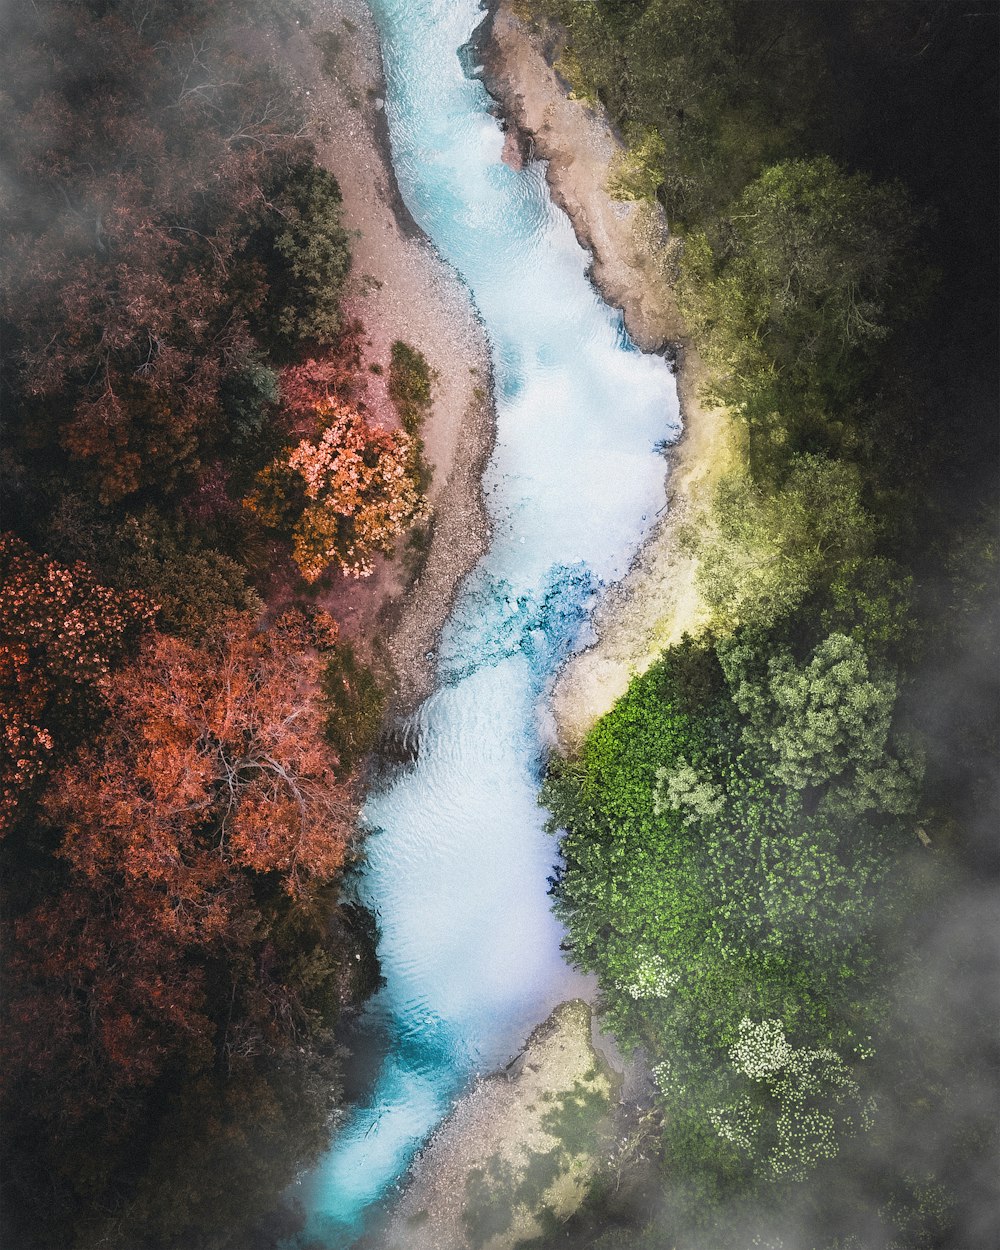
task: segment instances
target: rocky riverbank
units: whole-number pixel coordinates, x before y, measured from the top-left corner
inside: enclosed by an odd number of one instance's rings
[[[606,300],[622,309],[628,332],[644,351],[675,350],[684,434],[667,455],[667,502],[657,526],[626,578],[608,592],[594,617],[598,643],[567,663],[554,690],[553,703],[561,743],[570,750],[625,690],[632,675],[649,667],[663,648],[704,626],[707,615],[695,585],[696,562],[680,541],[682,528],[696,513],[736,454],[733,426],[726,414],[699,399],[705,369],[686,334],[671,290],[669,230],[659,205],[613,200],[605,188],[621,143],[603,110],[575,98],[552,66],[561,49],[558,28],[534,25],[518,14],[510,0],[499,0],[480,33],[479,48],[485,67],[485,82],[508,128],[507,158],[515,162],[530,156],[544,160],[553,197],[569,215],[580,241],[593,253],[592,278]]]
[[[592,1044],[590,1005],[576,1000],[562,1004],[533,1034],[522,1053],[504,1071],[481,1080],[461,1101],[421,1154],[387,1228],[376,1239],[381,1250],[507,1250],[558,1225],[577,1208],[594,1173],[609,1153],[613,1129],[612,1115],[621,1083]]]
[[[387,425],[397,422],[386,388],[391,345],[397,338],[422,351],[433,371],[433,406],[421,432],[433,474],[429,497],[433,511],[429,546],[416,574],[401,545],[394,559],[379,560],[373,577],[359,581],[337,577],[325,603],[341,621],[344,634],[365,644],[382,638],[396,683],[395,711],[400,715],[415,707],[433,689],[436,641],[461,580],[489,545],[489,525],[481,497],[481,478],[492,447],[495,427],[488,342],[466,287],[416,226],[401,199],[392,166],[384,107],[385,87],[378,32],[363,0],[312,0],[298,9],[300,18],[268,33],[301,93],[308,132],[317,145],[319,161],[337,177],[343,197],[343,221],[352,236],[352,266],[343,306],[345,318],[357,317],[365,327],[365,362],[369,367],[361,403]]]

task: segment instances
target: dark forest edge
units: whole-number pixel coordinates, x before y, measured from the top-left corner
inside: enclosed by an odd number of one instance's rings
[[[727,405],[740,428],[746,457],[689,528],[711,629],[668,650],[592,730],[576,757],[552,759],[542,792],[565,862],[555,893],[574,960],[599,976],[605,1018],[625,1046],[644,1046],[657,1084],[656,1105],[618,1152],[646,1162],[623,1171],[616,1156],[580,1215],[545,1246],[857,1248],[967,1246],[988,1241],[995,1148],[994,993],[982,936],[996,926],[997,731],[996,6],[925,3],[820,5],[737,0],[519,0],[515,11],[535,25],[571,91],[603,104],[627,143],[609,188],[622,199],[658,199],[668,216],[676,294],[693,338],[712,369],[711,398]]]
[[[387,691],[367,668],[377,639],[350,646],[320,604],[334,577],[362,576],[424,512],[428,472],[419,438],[433,380],[419,352],[398,343],[388,366],[397,426],[377,424],[358,397],[363,327],[345,322],[339,304],[351,257],[336,178],[317,164],[298,97],[255,31],[264,22],[290,20],[280,4],[94,1],[6,7],[3,159],[3,534],[0,538],[0,702],[4,973],[3,1106],[4,1242],[12,1247],[211,1247],[272,1245],[297,1224],[281,1193],[328,1141],[344,1057],[337,1029],[379,982],[372,917],[342,900],[341,885],[359,854],[355,832],[361,767],[379,732]]]

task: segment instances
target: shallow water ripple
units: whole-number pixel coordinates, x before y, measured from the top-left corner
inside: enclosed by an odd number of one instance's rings
[[[363,815],[371,830],[359,893],[379,918],[385,987],[368,1008],[372,1032],[388,1035],[392,1046],[367,1103],[350,1114],[325,1159],[299,1191],[310,1215],[306,1238],[328,1247],[347,1247],[370,1226],[419,1147],[472,1075],[504,1063],[556,1003],[581,991],[582,981],[565,965],[547,891],[556,851],[535,799],[545,744],[546,696],[559,663],[588,635],[590,613],[602,587],[623,575],[664,502],[664,462],[654,448],[679,432],[675,383],[664,360],[639,353],[586,277],[589,262],[563,213],[552,204],[541,165],[514,172],[499,160],[504,140],[481,83],[464,73],[459,53],[482,16],[474,0],[374,0],[386,62],[388,116],[400,189],[413,216],[467,283],[491,338],[498,407],[497,441],[483,484],[494,532],[490,551],[464,584],[440,643],[438,690],[412,718],[418,756],[369,798]]]

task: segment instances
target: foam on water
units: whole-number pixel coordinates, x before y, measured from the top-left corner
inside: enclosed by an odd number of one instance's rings
[[[581,988],[559,953],[561,934],[546,896],[556,851],[536,803],[547,691],[558,665],[581,640],[600,587],[623,575],[664,501],[664,462],[654,448],[679,432],[676,386],[664,360],[639,353],[624,334],[620,315],[603,304],[586,277],[589,259],[550,196],[540,164],[515,172],[500,161],[503,138],[481,82],[464,74],[460,53],[482,16],[474,0],[374,0],[387,74],[387,110],[399,187],[414,217],[468,285],[491,339],[498,400],[498,441],[483,484],[495,534],[490,551],[465,583],[440,643],[438,692],[415,715],[418,760],[368,799],[363,816],[371,830],[359,893],[379,917],[384,988],[369,1007],[370,1019],[393,1043],[367,1104],[350,1115],[323,1161],[299,1191],[309,1213],[307,1239],[329,1247],[348,1246],[357,1238],[471,1075],[505,1062],[552,1007]]]

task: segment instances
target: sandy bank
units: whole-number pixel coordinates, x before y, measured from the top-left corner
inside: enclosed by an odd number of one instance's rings
[[[415,583],[408,572],[401,542],[394,560],[380,560],[373,577],[359,581],[338,577],[325,600],[350,638],[383,641],[398,682],[397,712],[411,709],[434,688],[431,655],[461,578],[472,568],[489,543],[489,526],[481,499],[480,478],[492,446],[494,429],[488,344],[467,289],[415,225],[402,203],[391,164],[384,108],[384,79],[377,29],[363,0],[311,0],[300,22],[272,38],[280,43],[279,56],[303,94],[310,133],[317,145],[319,161],[335,174],[341,187],[345,225],[352,234],[352,267],[343,307],[346,316],[360,319],[366,332],[365,361],[383,372],[368,372],[361,400],[386,425],[396,420],[385,389],[391,345],[398,338],[420,349],[434,371],[433,408],[423,430],[427,457],[435,471],[429,497],[433,510],[433,534],[427,558]]]
[[[404,1194],[377,1244],[381,1250],[506,1250],[565,1219],[578,1206],[596,1167],[606,1154],[618,1083],[594,1048],[591,1039],[591,1010],[587,1003],[577,1000],[562,1004],[532,1036],[523,1051],[505,1071],[482,1080],[459,1104],[419,1157]]]
[[[607,593],[594,618],[599,642],[566,664],[555,686],[553,705],[562,744],[572,750],[589,728],[624,692],[632,675],[645,669],[666,646],[704,625],[706,614],[695,585],[696,562],[679,544],[679,530],[708,495],[734,454],[732,425],[725,413],[708,407],[697,398],[704,367],[686,336],[670,286],[667,225],[660,206],[614,201],[605,190],[611,163],[622,147],[603,110],[573,99],[550,63],[558,54],[558,39],[552,29],[534,29],[515,15],[508,0],[500,0],[484,31],[481,43],[488,89],[498,102],[511,134],[507,153],[533,156],[548,161],[547,174],[553,197],[566,211],[580,240],[594,255],[592,276],[607,301],[621,308],[631,336],[646,351],[677,344],[678,381],[684,432],[668,460],[667,503],[657,527],[627,577]]]

